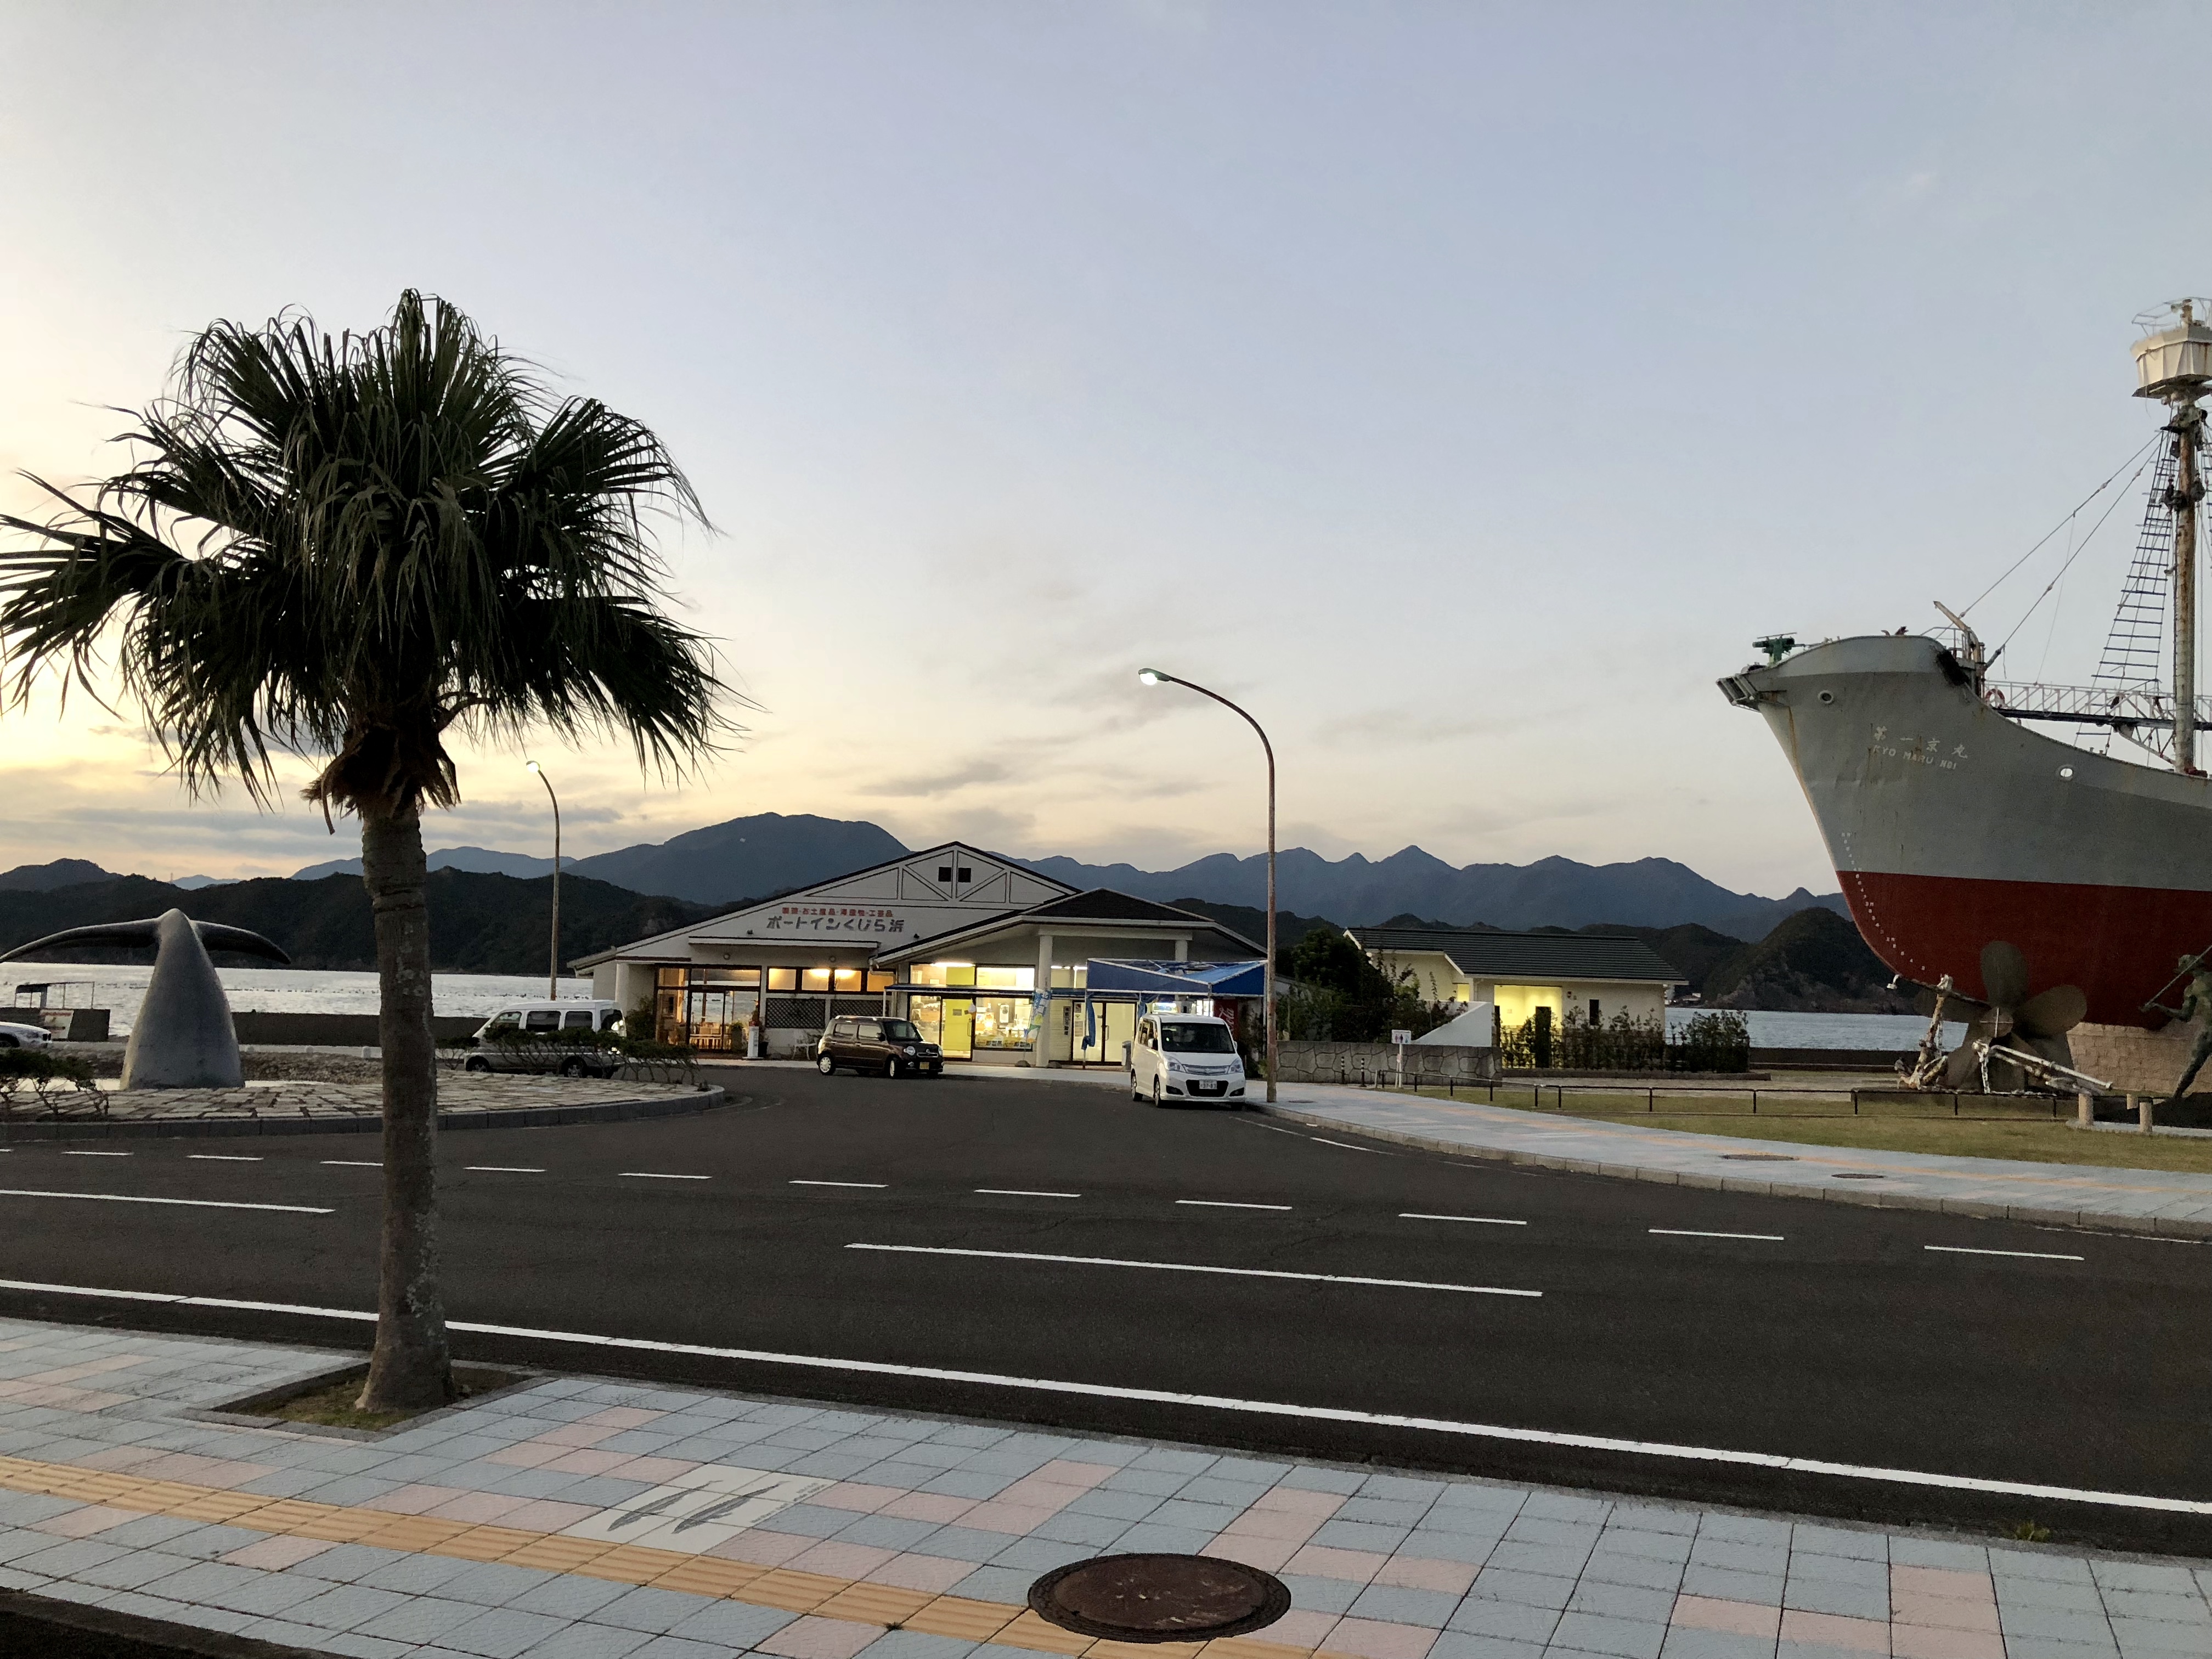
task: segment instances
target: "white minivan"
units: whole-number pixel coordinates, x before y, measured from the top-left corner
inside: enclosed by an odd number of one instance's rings
[[[1219,1018],[1198,1015],[1158,1014],[1140,1018],[1130,1050],[1129,1079],[1133,1097],[1162,1106],[1167,1099],[1235,1099],[1245,1096],[1246,1079],[1231,1028]]]
[[[557,1069],[562,1075],[611,1074],[622,1063],[618,1054],[592,1052],[561,1052],[557,1041],[539,1048],[499,1043],[495,1039],[507,1033],[527,1033],[554,1040],[562,1032],[604,1032],[617,1030],[623,1016],[620,1005],[610,1000],[577,1000],[524,1001],[496,1012],[475,1034],[477,1050],[464,1061],[464,1069],[471,1071]]]

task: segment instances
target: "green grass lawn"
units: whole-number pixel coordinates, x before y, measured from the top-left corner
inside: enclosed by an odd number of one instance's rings
[[[1577,1116],[1628,1126],[1810,1145],[2212,1174],[2212,1140],[2081,1131],[2070,1127],[2071,1108],[2061,1103],[2062,1119],[2054,1121],[2047,1102],[1966,1097],[1955,1118],[1948,1095],[1923,1101],[1863,1101],[1860,1115],[1851,1116],[1849,1096],[1760,1089],[1754,1116],[1749,1090],[1699,1094],[1660,1089],[1650,1111],[1645,1094],[1544,1091],[1541,1109],[1534,1107],[1528,1085],[1502,1085],[1494,1103],[1546,1116]],[[1482,1103],[1484,1096],[1462,1090],[1450,1099]],[[1444,1091],[1430,1090],[1423,1095],[1444,1100]]]

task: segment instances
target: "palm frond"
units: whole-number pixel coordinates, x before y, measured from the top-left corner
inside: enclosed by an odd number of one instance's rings
[[[259,799],[272,787],[271,750],[331,757],[309,796],[336,806],[449,805],[458,797],[445,730],[507,736],[542,724],[570,740],[617,732],[632,741],[642,766],[685,771],[735,730],[709,642],[660,609],[669,575],[653,535],[656,520],[707,522],[694,489],[654,433],[592,398],[553,399],[524,365],[448,303],[409,291],[381,328],[333,336],[296,313],[256,328],[218,321],[181,356],[168,395],[143,410],[129,437],[145,459],[78,496],[41,484],[61,505],[47,523],[0,518],[21,541],[0,548],[0,642],[19,701],[49,667],[91,689],[103,642],[112,637],[121,679],[194,789],[238,778]]]

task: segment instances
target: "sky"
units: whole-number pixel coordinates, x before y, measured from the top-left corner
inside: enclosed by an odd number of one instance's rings
[[[18,0],[1,10],[0,508],[40,517],[23,471],[68,486],[128,463],[114,438],[197,328],[301,307],[329,327],[374,325],[410,285],[449,298],[552,378],[652,425],[693,478],[714,528],[667,535],[676,613],[714,638],[748,734],[695,778],[642,777],[623,743],[535,750],[562,792],[566,853],[593,853],[761,811],[872,819],[902,838],[1161,866],[1264,845],[1263,771],[1250,732],[1212,703],[1135,678],[1147,663],[1219,689],[1266,724],[1279,761],[1280,844],[1379,857],[1413,843],[1452,862],[1668,856],[1741,891],[1836,884],[1802,796],[1765,727],[1714,690],[1760,635],[1923,629],[1980,593],[2150,437],[2157,416],[2130,396],[2135,314],[2212,284],[2202,100],[2162,94],[2160,65],[2201,63],[2212,36],[2202,4],[1508,4],[1095,0],[1093,3],[139,4]],[[44,690],[0,715],[0,866],[70,855],[157,876],[279,874],[358,848],[295,798],[313,764],[288,761],[283,810],[185,794],[130,708]],[[2130,496],[2030,611],[2116,483],[1972,613],[2018,674],[2081,680],[2095,665],[2141,508]],[[544,796],[515,749],[464,750],[461,807],[424,827],[428,843],[550,851]]]

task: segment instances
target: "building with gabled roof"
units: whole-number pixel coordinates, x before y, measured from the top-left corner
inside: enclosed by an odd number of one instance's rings
[[[1346,933],[1386,974],[1410,973],[1419,994],[1428,1002],[1496,1005],[1499,1024],[1512,1030],[1534,1018],[1539,1008],[1549,1008],[1552,1020],[1563,1022],[1571,1010],[1595,1026],[1623,1013],[1638,1021],[1662,1018],[1670,990],[1686,982],[1685,975],[1640,939],[1624,935],[1382,927],[1349,928]]]
[[[910,1018],[951,1058],[1018,1063],[1117,1063],[1139,1006],[1174,991],[1089,990],[1091,960],[1129,957],[1194,963],[1255,957],[1261,947],[1207,917],[1104,888],[1084,893],[1001,855],[951,842],[589,957],[572,964],[592,974],[595,993],[632,1010],[650,1000],[657,1036],[707,1051],[745,1052],[749,1032],[761,1054],[811,1053],[815,1040],[837,1017],[895,1013]]]

